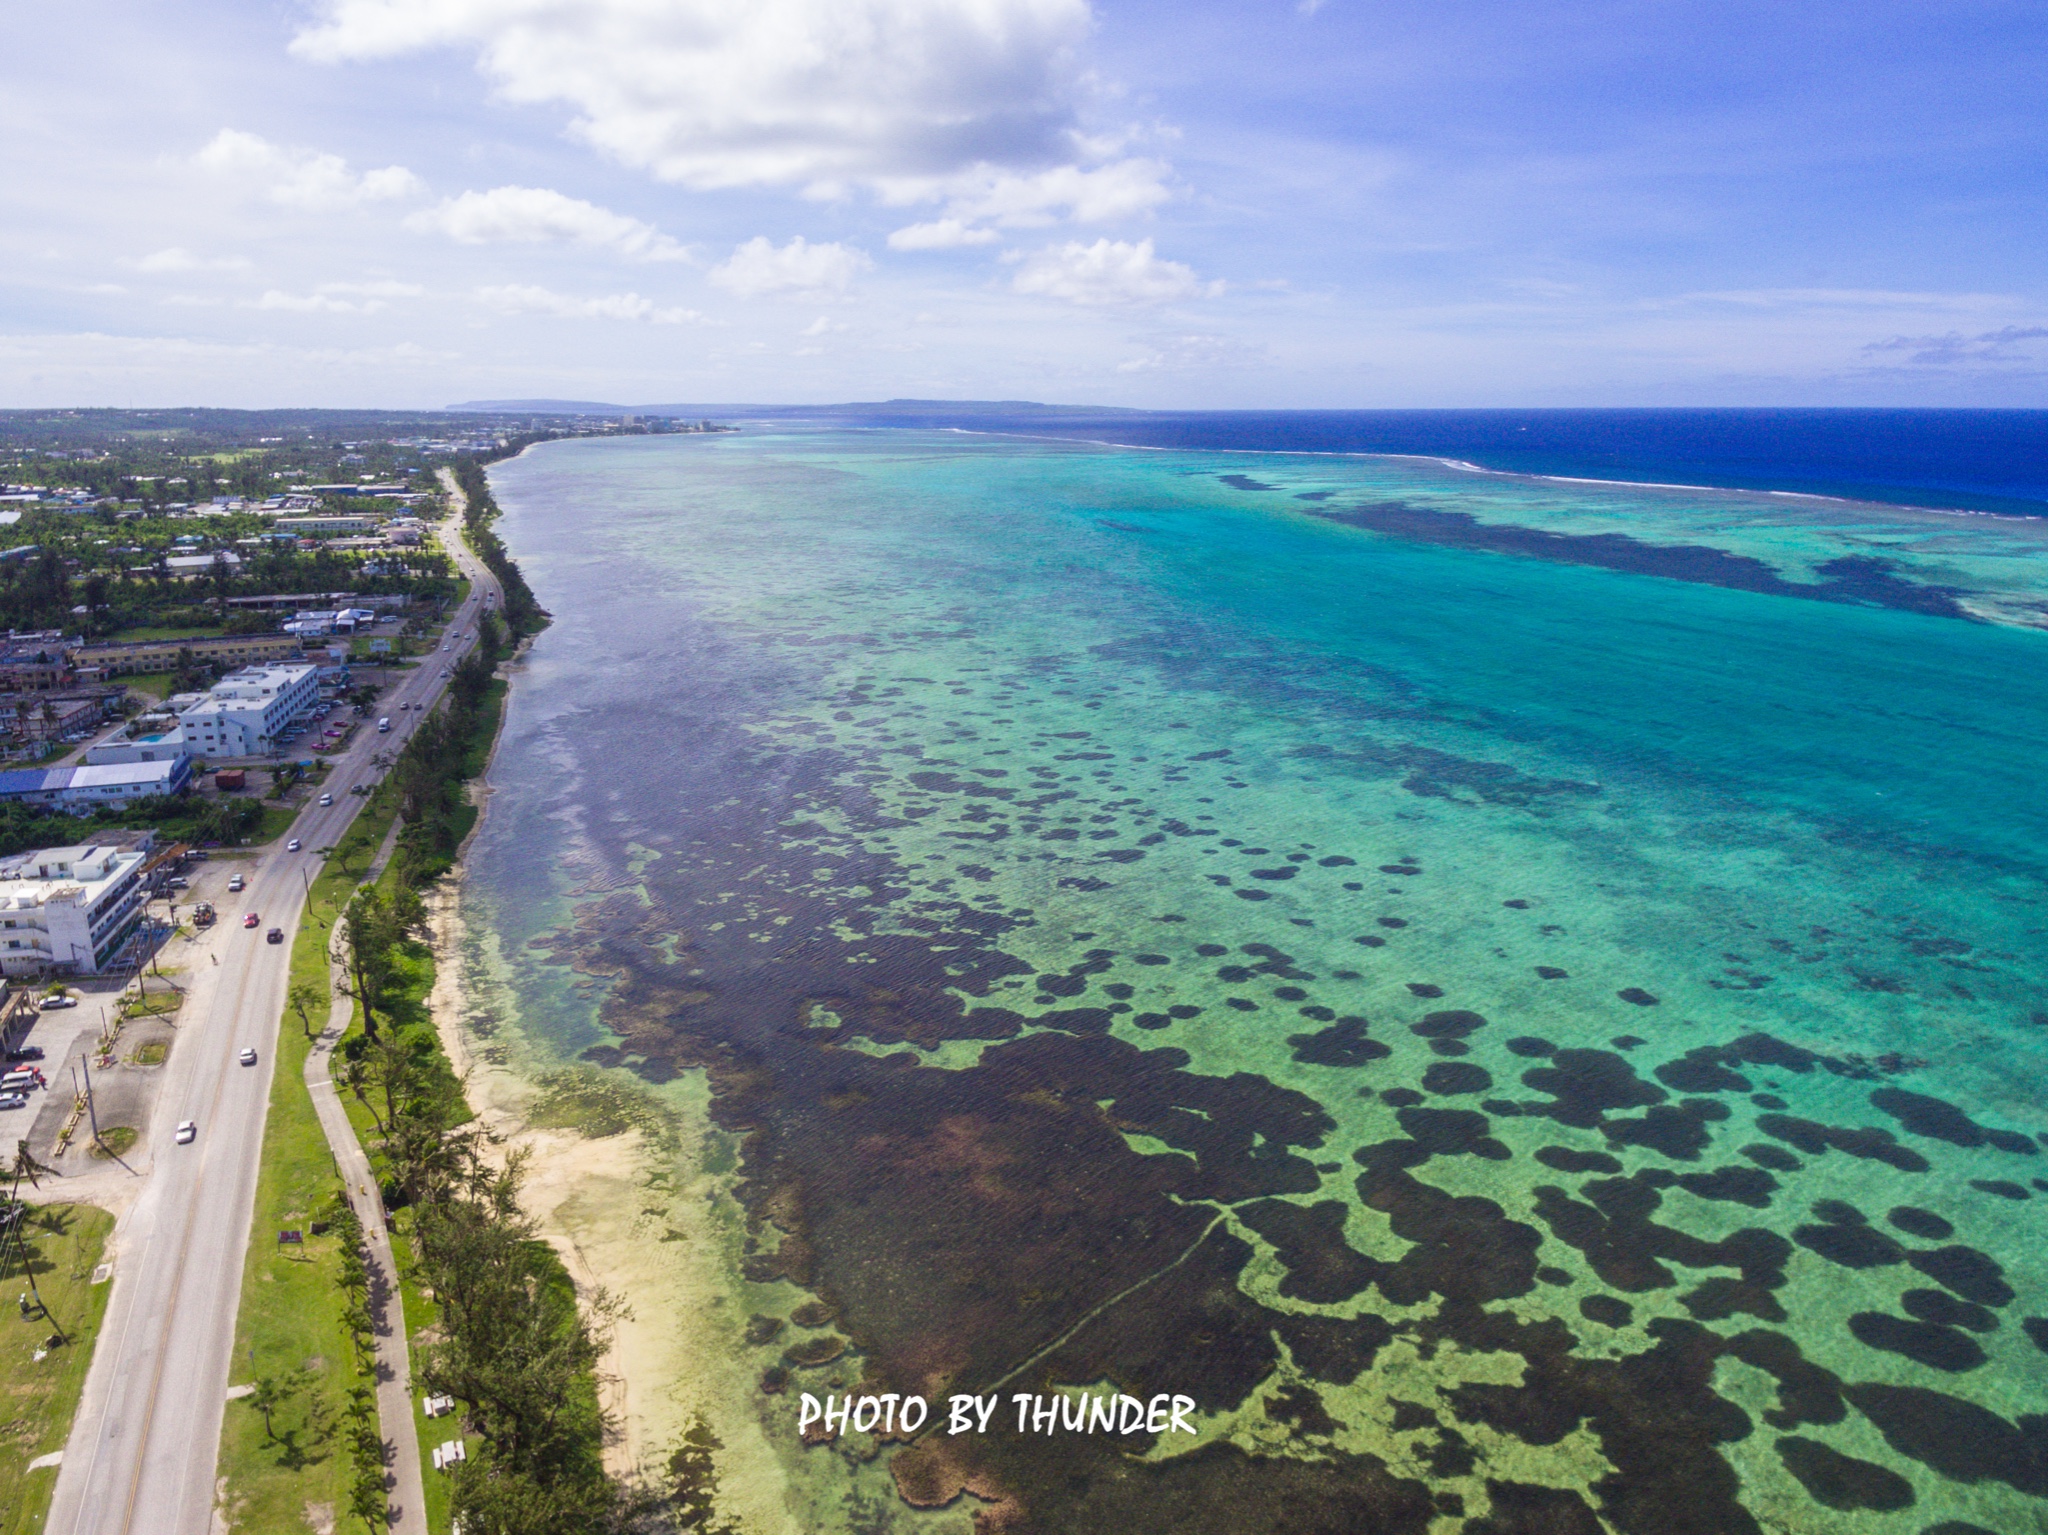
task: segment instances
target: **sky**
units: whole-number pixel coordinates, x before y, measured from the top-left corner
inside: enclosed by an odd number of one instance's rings
[[[0,405],[438,406],[470,399],[813,402],[918,397],[1196,408],[1802,404],[2048,406],[2048,7],[2035,0],[1522,0],[183,0],[14,7],[0,77]]]

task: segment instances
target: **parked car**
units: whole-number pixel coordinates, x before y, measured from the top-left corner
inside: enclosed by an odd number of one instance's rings
[[[240,1064],[246,1067],[257,1064],[258,1054],[254,1048],[245,1048],[240,1053],[239,1058]]]
[[[7,1052],[6,1059],[10,1061],[37,1061],[45,1058],[45,1052],[42,1046],[25,1045]]]
[[[288,841],[286,850],[289,852],[298,852],[301,848],[301,839],[297,838],[293,838]]]
[[[27,1106],[29,1101],[25,1094],[18,1092],[0,1094],[0,1110],[8,1110],[19,1109]]]
[[[245,887],[246,881],[242,875],[236,874],[230,880],[227,887],[230,892],[241,892]]]
[[[56,994],[44,997],[40,1004],[41,1010],[60,1010],[74,1007],[78,1005],[77,998],[68,994]]]
[[[273,927],[266,933],[266,941],[271,944],[281,944],[285,938],[282,928]]]
[[[195,1140],[197,1131],[196,1122],[186,1119],[178,1124],[175,1135],[176,1144],[188,1144]]]
[[[170,888],[177,889],[184,889],[189,887],[189,881],[181,876],[175,876],[166,881]]]
[[[258,913],[250,912],[245,915],[243,926],[247,929],[257,928],[260,924],[260,919]]]

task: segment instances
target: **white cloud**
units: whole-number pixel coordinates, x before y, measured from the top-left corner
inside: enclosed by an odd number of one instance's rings
[[[703,318],[698,312],[678,307],[666,308],[634,292],[587,298],[579,298],[558,294],[537,285],[502,285],[477,289],[477,300],[504,314],[540,314],[566,318],[603,319],[670,324],[690,323]]]
[[[1110,223],[1147,213],[1173,195],[1165,184],[1170,168],[1158,160],[1131,158],[1089,169],[1070,164],[1023,175],[984,165],[948,179],[896,179],[881,186],[885,202],[945,201],[942,218],[896,231],[890,238],[892,248],[908,250],[946,248],[992,241],[998,228],[1042,227],[1065,220],[1082,223]]]
[[[470,45],[486,74],[512,102],[566,104],[579,137],[620,160],[690,187],[808,186],[954,174],[980,165],[1033,169],[1071,158],[1087,81],[1079,51],[1094,19],[1085,0],[666,0],[321,0],[320,19],[297,34],[291,49],[302,58],[330,62],[388,57],[434,47]]]
[[[688,249],[642,221],[550,189],[507,185],[486,192],[468,191],[407,219],[408,228],[441,233],[464,244],[569,242],[589,247],[610,249],[629,258],[650,261],[688,260]]]
[[[341,282],[321,284],[310,293],[302,295],[271,289],[253,301],[253,308],[311,313],[368,314],[388,308],[390,299],[420,297],[426,290],[420,285],[388,280],[360,283]]]
[[[855,277],[872,266],[872,260],[862,251],[836,243],[810,244],[801,236],[778,248],[765,237],[759,236],[735,248],[731,257],[708,274],[710,281],[742,298],[787,295],[815,298],[846,293]]]
[[[276,145],[256,135],[225,128],[194,157],[196,164],[216,174],[258,187],[276,204],[311,211],[329,211],[380,201],[404,199],[424,193],[426,187],[409,169],[395,165],[357,173],[341,157],[304,148]]]
[[[1221,294],[1222,282],[1204,283],[1189,266],[1157,257],[1151,238],[1133,243],[1102,238],[1089,245],[1074,241],[1047,248],[1026,259],[1012,282],[1016,292],[1054,297],[1085,306],[1158,303]]]
[[[844,331],[850,328],[844,322],[834,321],[825,316],[821,315],[799,333],[804,338],[818,338],[831,333]]]
[[[901,251],[938,250],[991,243],[998,237],[994,229],[972,227],[958,219],[945,218],[939,220],[915,224],[896,230],[889,235],[887,242],[891,249]]]
[[[169,247],[143,257],[133,263],[137,270],[147,273],[176,273],[200,271],[243,271],[251,267],[247,258],[237,256],[212,258],[200,257],[181,247]]]

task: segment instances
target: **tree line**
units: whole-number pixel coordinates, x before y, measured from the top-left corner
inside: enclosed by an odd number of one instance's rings
[[[482,463],[476,457],[462,456],[451,467],[465,498],[464,529],[472,550],[500,584],[503,595],[503,611],[514,641],[543,628],[549,616],[539,605],[518,566],[491,525],[503,514],[491,493]]]
[[[491,689],[496,666],[513,641],[507,627],[487,615],[479,625],[478,644],[455,669],[444,704],[422,721],[390,770],[402,824],[390,879],[360,889],[337,922],[338,951],[365,1027],[343,1040],[335,1073],[372,1121],[384,1202],[408,1239],[415,1275],[438,1309],[436,1340],[417,1350],[414,1373],[423,1392],[451,1396],[480,1448],[451,1471],[453,1513],[465,1535],[621,1535],[662,1527],[658,1495],[605,1473],[602,1448],[615,1425],[599,1399],[595,1374],[609,1326],[623,1314],[617,1301],[601,1290],[581,1295],[519,1202],[524,1160],[493,1157],[409,978],[428,925],[421,890],[447,871],[472,820],[462,786],[481,769],[496,722]],[[541,616],[515,566],[505,558],[504,589],[525,594],[525,614]],[[353,1509],[373,1531],[381,1527],[382,1504],[367,1496]]]

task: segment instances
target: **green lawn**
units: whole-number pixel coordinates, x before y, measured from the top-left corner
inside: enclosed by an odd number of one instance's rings
[[[172,691],[173,674],[169,672],[156,673],[140,673],[123,676],[114,680],[127,684],[132,695],[146,694],[157,703],[161,703]]]
[[[65,1447],[112,1285],[89,1283],[114,1222],[110,1214],[89,1206],[44,1206],[29,1216],[27,1248],[49,1317],[24,1318],[11,1302],[0,1316],[0,1398],[4,1398],[5,1431],[0,1433],[0,1535],[27,1535],[42,1528],[57,1475],[55,1468],[26,1472],[29,1461]],[[0,1283],[19,1295],[26,1287],[17,1258],[0,1275]],[[54,1320],[70,1340],[38,1361],[33,1356],[52,1334]]]
[[[264,1375],[293,1380],[300,1389],[282,1411],[273,1413],[273,1437],[245,1398],[229,1404],[219,1462],[230,1526],[235,1530],[282,1532],[309,1528],[307,1509],[344,1508],[350,1467],[339,1431],[346,1389],[365,1380],[351,1357],[334,1238],[309,1234],[340,1185],[302,1074],[310,1043],[297,1015],[288,1008],[279,1031],[255,1216],[243,1285],[232,1378],[239,1385]],[[355,888],[395,814],[389,797],[379,792],[344,834],[315,883],[292,953],[291,983],[312,986],[320,1000],[309,1012],[315,1032],[324,1025],[329,994],[326,948],[334,919]],[[303,1252],[277,1246],[279,1229],[307,1231]]]

